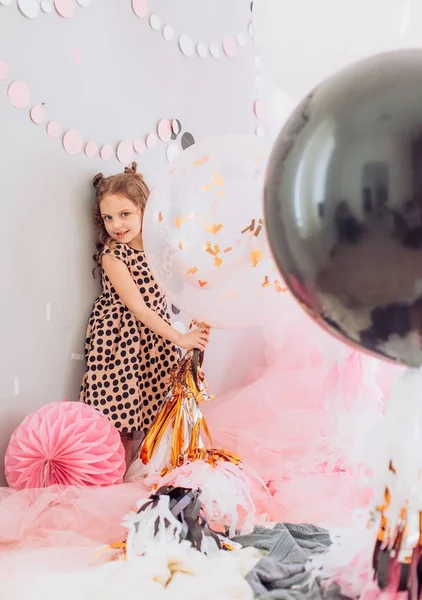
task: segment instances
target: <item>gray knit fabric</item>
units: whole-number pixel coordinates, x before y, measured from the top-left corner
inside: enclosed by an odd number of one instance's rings
[[[331,543],[328,531],[313,525],[301,524],[286,524],[278,523],[272,530],[258,525],[251,534],[234,537],[234,541],[240,543],[243,547],[252,546],[262,551],[265,555],[247,575],[246,579],[254,591],[256,598],[263,600],[347,600],[340,592],[338,586],[332,585],[324,591],[317,582],[306,569],[306,564],[312,555],[321,553],[326,551]]]

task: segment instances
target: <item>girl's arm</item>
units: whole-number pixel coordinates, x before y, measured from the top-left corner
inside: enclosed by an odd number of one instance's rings
[[[208,331],[204,328],[193,331],[188,334],[181,334],[146,305],[126,265],[121,261],[107,254],[102,257],[102,266],[110,281],[121,300],[134,316],[146,326],[160,336],[185,349],[197,348],[204,351],[208,341]]]

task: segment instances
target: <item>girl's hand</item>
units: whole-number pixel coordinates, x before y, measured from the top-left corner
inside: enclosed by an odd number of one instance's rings
[[[181,335],[178,342],[178,346],[186,350],[197,349],[203,351],[205,350],[209,340],[209,329],[204,327],[192,330],[188,333]]]
[[[204,322],[199,322],[195,320],[192,320],[190,323],[189,327],[190,331],[193,327],[200,328],[204,328],[208,330],[212,329],[210,328],[212,327],[208,324]]]

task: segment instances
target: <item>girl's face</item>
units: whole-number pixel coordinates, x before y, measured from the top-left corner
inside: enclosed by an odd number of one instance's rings
[[[122,243],[129,244],[138,238],[140,242],[142,238],[142,215],[140,209],[130,200],[124,196],[120,195],[108,194],[101,200],[100,209],[105,228],[109,236],[113,239]]]

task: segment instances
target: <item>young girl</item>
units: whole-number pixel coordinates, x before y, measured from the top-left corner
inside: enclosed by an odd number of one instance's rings
[[[199,327],[186,334],[181,334],[171,326],[165,297],[156,284],[148,267],[143,249],[142,226],[143,215],[149,193],[148,187],[142,177],[136,170],[136,162],[123,173],[105,178],[102,174],[97,174],[92,181],[97,195],[93,213],[97,237],[96,270],[100,268],[102,279],[102,292],[95,303],[88,326],[85,344],[87,367],[82,383],[80,399],[105,414],[119,431],[126,451],[126,463],[130,463],[132,456],[132,434],[140,430],[145,436],[161,408],[166,395],[171,371],[179,359],[179,348],[204,350],[208,342],[209,330],[205,327]]]

